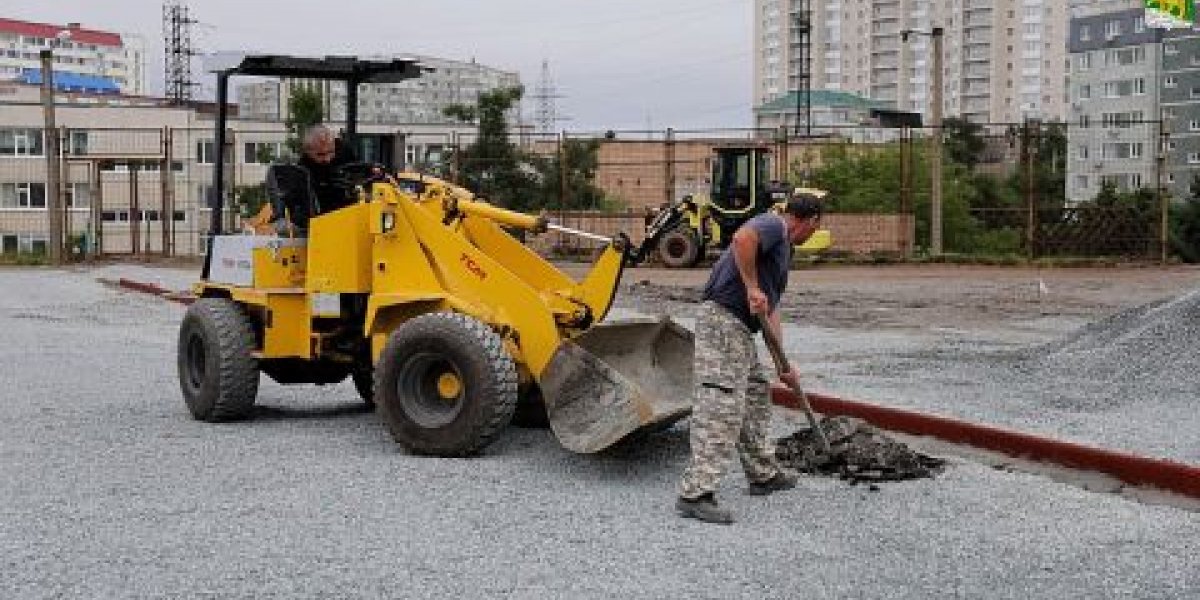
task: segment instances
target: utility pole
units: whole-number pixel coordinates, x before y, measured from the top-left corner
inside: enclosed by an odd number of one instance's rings
[[[63,237],[63,226],[61,206],[61,180],[59,142],[59,133],[57,129],[55,114],[53,79],[53,53],[51,49],[42,49],[40,53],[42,76],[42,100],[44,119],[44,148],[47,164],[46,206],[48,215],[49,237],[48,246],[50,263],[54,266],[62,265]]]
[[[929,31],[907,29],[901,30],[901,39],[905,44],[911,35],[924,35],[932,38],[933,46],[930,115],[933,134],[930,138],[932,149],[931,181],[930,254],[936,256],[943,254],[943,213],[942,209],[943,183],[943,63],[944,55],[943,51],[944,27],[934,27]]]
[[[944,28],[934,27],[931,34],[933,45],[933,61],[931,118],[934,129],[933,142],[931,206],[931,246],[930,251],[933,256],[940,256],[943,252],[943,213],[942,209],[943,179],[943,83],[943,48]]]

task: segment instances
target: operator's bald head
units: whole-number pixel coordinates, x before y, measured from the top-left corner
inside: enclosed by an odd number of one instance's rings
[[[322,164],[328,164],[333,160],[335,151],[335,140],[333,132],[327,127],[323,125],[314,125],[306,131],[302,145],[304,154],[312,161]]]

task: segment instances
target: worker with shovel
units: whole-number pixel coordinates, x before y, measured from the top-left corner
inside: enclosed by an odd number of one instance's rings
[[[763,322],[779,341],[781,332],[778,306],[787,283],[793,245],[804,243],[818,228],[822,209],[817,197],[799,192],[791,197],[782,214],[766,213],[748,221],[735,233],[732,243],[714,266],[705,288],[695,330],[695,390],[691,429],[691,460],[682,477],[676,507],[681,516],[726,525],[734,520],[729,510],[718,505],[715,495],[736,447],[753,495],[764,495],[795,487],[798,477],[780,468],[767,435],[770,418],[769,385],[758,359],[754,338]],[[782,381],[798,389],[798,374],[791,370],[779,374]]]

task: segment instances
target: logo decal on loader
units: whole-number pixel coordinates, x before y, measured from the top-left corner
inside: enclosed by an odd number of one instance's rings
[[[487,274],[474,259],[465,253],[463,253],[460,259],[464,266],[469,271],[481,280],[485,280],[487,278]]]

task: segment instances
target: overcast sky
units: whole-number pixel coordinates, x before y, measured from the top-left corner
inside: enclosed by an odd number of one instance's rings
[[[195,20],[194,43],[199,51],[264,51],[313,55],[415,53],[460,60],[474,59],[485,65],[519,72],[529,95],[538,84],[543,59],[547,60],[559,93],[558,112],[570,118],[559,126],[569,130],[726,127],[751,125],[753,1],[747,0],[341,0],[321,3],[271,0],[193,0],[188,4]],[[49,23],[80,22],[83,26],[142,36],[148,51],[148,82],[153,93],[162,93],[162,9],[160,0],[5,0],[0,16]],[[211,95],[212,76],[199,78]],[[532,113],[532,102],[526,102],[526,113]]]

